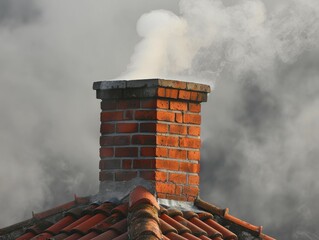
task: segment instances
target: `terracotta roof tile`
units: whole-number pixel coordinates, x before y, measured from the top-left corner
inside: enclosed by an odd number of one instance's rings
[[[242,236],[252,236],[248,239],[256,239],[275,240],[261,232],[263,228],[252,225],[229,214],[228,209],[221,209],[200,199],[196,199],[193,206],[186,210],[178,207],[167,208],[167,207],[159,204],[154,196],[143,187],[137,187],[121,202],[116,204],[111,202],[97,203],[83,202],[73,203],[69,203],[42,213],[36,214],[34,218],[16,225],[20,230],[27,229],[17,238],[10,238],[19,240],[42,239],[70,240],[75,239],[87,240],[91,239],[96,240],[108,239],[121,240],[131,239],[134,240],[151,240],[168,239],[175,240],[184,239],[196,240],[200,239],[205,240],[211,239],[218,240],[226,240],[247,239]],[[0,234],[4,231],[0,229]],[[12,228],[6,228],[12,231]]]

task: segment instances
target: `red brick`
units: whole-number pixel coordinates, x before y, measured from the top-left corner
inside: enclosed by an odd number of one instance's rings
[[[188,134],[194,136],[200,136],[200,130],[201,132],[200,127],[196,126],[189,126],[188,129]]]
[[[182,159],[186,159],[187,152],[186,150],[174,149],[169,149],[168,152],[168,157],[171,158]]]
[[[177,161],[169,160],[165,160],[157,159],[156,162],[156,167],[157,169],[174,170],[179,170],[179,162]]]
[[[155,180],[158,181],[166,182],[167,181],[167,177],[168,173],[166,172],[162,172],[156,171],[155,174]]]
[[[182,162],[181,161],[179,170],[184,172],[193,173],[199,173],[200,167],[200,165],[198,164],[186,162]]]
[[[126,145],[130,144],[130,136],[125,135],[123,136],[101,136],[100,139],[100,145],[103,146],[113,146],[122,145]]]
[[[138,155],[138,148],[136,147],[116,147],[115,150],[115,157],[137,157]]]
[[[199,185],[199,176],[197,175],[188,175],[188,184],[191,185]]]
[[[178,195],[182,194],[182,188],[183,190],[182,185],[176,185],[175,188],[175,194]]]
[[[156,99],[146,99],[148,100],[143,100],[141,103],[141,107],[144,108],[157,108],[168,109],[169,105],[169,104],[168,100]]]
[[[166,198],[167,194],[163,193],[157,193],[157,197],[159,198],[168,199]]]
[[[167,194],[166,197],[166,199],[169,199],[179,201],[187,201],[187,196],[179,195],[171,194]]]
[[[199,188],[194,186],[184,186],[183,189],[183,193],[187,195],[193,196],[197,196],[199,192]]]
[[[188,111],[196,113],[200,113],[201,111],[201,104],[197,103],[199,104],[195,103],[189,103],[188,106]]]
[[[102,181],[113,181],[114,177],[114,173],[102,171],[100,171],[99,174],[99,180]]]
[[[154,135],[134,135],[132,138],[132,144],[145,145],[152,145],[156,144],[156,136]]]
[[[168,129],[168,125],[167,124],[155,123],[140,123],[140,130],[141,134],[143,132],[151,132],[156,133],[154,132],[158,133],[156,132],[163,133],[167,133]]]
[[[183,137],[181,138],[180,139],[180,147],[189,148],[195,148],[199,149],[201,145],[201,143],[200,139],[191,138],[187,138]]]
[[[127,181],[131,180],[136,177],[137,177],[137,171],[128,171],[126,172],[122,171],[120,172],[116,172],[115,175],[115,181]]]
[[[155,162],[157,160],[153,159],[135,159],[133,162],[133,168],[136,169],[151,169],[155,168],[156,165]]]
[[[156,120],[156,115],[157,117],[156,110],[136,110],[135,113],[135,119],[138,120]]]
[[[200,151],[187,151],[187,158],[190,160],[200,160]]]
[[[122,99],[118,101],[118,109],[132,109],[139,108],[140,106],[140,100],[136,99]]]
[[[187,182],[187,178],[186,174],[172,173],[170,173],[169,176],[169,181],[174,183],[181,184],[186,184]]]
[[[113,110],[117,109],[117,101],[115,100],[105,100],[101,101],[101,109],[104,110]]]
[[[166,95],[166,93],[165,88],[160,87],[160,88],[157,89],[157,96],[161,97],[165,97]]]
[[[171,126],[170,124],[169,131],[170,133],[175,134],[186,135],[187,133],[187,126],[179,125],[172,124]]]
[[[175,116],[175,121],[178,123],[183,123],[183,117],[182,113],[176,113]]]
[[[114,149],[112,148],[100,148],[100,155],[101,159],[103,157],[113,157],[114,153]]]
[[[186,123],[196,124],[200,125],[201,123],[201,115],[197,114],[184,114],[183,118],[183,122]]]
[[[196,92],[191,92],[191,100],[194,101],[200,102],[207,101],[207,95],[206,93]]]
[[[166,183],[156,182],[155,188],[156,192],[160,193],[173,194],[175,193],[175,184],[170,183]]]
[[[179,90],[179,95],[178,96],[180,99],[189,100],[191,96],[191,92],[189,91],[183,90]]]
[[[167,180],[167,174],[166,172],[150,171],[140,171],[140,176],[145,179],[148,180],[154,180],[158,182],[166,182]]]
[[[166,157],[167,155],[167,150],[166,148],[150,147],[142,147],[141,150],[141,156],[145,156],[148,157],[146,156],[155,157]]]
[[[109,133],[114,133],[115,131],[115,124],[105,123],[101,123],[100,130],[100,131],[102,134]]]
[[[190,99],[194,101],[198,101],[199,95],[199,93],[197,92],[191,92],[191,98]]]
[[[125,169],[131,169],[132,167],[132,160],[130,159],[123,159],[122,162],[122,168]]]
[[[114,121],[124,120],[123,119],[123,111],[112,111],[110,112],[101,112],[101,122]]]
[[[194,196],[187,196],[187,201],[190,202],[194,202],[197,196],[198,195]]]
[[[156,119],[160,121],[164,121],[173,122],[175,121],[175,113],[167,111],[158,111],[157,114]]]
[[[117,123],[116,127],[116,131],[119,133],[130,133],[137,132],[138,130],[138,123]]]
[[[179,143],[179,141],[178,137],[166,136],[156,136],[156,144],[164,146],[173,146],[177,147]]]
[[[186,111],[187,109],[187,104],[186,102],[176,101],[170,101],[170,110],[175,110]]]
[[[134,111],[132,110],[126,110],[124,113],[124,118],[122,119],[127,120],[133,120],[134,118]]]
[[[166,88],[165,91],[165,97],[170,98],[172,98],[177,99],[178,95],[178,90],[176,89],[172,89]]]
[[[100,160],[99,165],[99,169],[103,170],[110,169],[120,169],[121,167],[121,161],[117,159],[118,160]]]

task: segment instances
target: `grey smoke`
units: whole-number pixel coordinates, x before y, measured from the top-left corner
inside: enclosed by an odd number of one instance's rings
[[[316,239],[319,235],[316,224],[319,218],[317,204],[319,197],[319,185],[316,177],[319,170],[318,158],[319,72],[318,25],[319,4],[312,0],[296,1],[174,1],[140,1],[120,1],[56,1],[52,2],[34,1],[25,4],[21,1],[0,1],[0,107],[1,113],[0,130],[1,178],[0,191],[1,227],[31,216],[31,210],[38,211],[72,199],[73,192],[82,195],[96,193],[98,183],[98,103],[91,88],[92,81],[116,78],[120,75],[127,77],[164,77],[213,83],[214,89],[203,109],[201,197],[222,207],[229,207],[232,214],[255,224],[264,226],[265,232],[279,239]]]

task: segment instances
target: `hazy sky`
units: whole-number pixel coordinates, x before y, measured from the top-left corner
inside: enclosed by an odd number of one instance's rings
[[[279,239],[319,239],[319,232],[316,224],[319,220],[319,183],[316,179],[319,168],[319,40],[319,3],[314,0],[268,1],[255,0],[237,1],[180,0],[153,1],[141,0],[132,1],[106,0],[102,1],[74,0],[39,1],[0,0],[0,209],[1,213],[0,228],[31,217],[31,211],[37,212],[72,199],[74,193],[81,195],[96,194],[98,187],[99,103],[92,88],[93,81],[121,78],[140,78],[157,77],[196,81],[212,85],[214,90],[209,96],[209,101],[203,105],[201,197],[221,207],[229,207],[232,214],[257,225],[263,225],[265,232]]]

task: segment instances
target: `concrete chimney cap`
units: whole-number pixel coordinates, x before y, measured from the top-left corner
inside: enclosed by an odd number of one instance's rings
[[[187,82],[175,80],[159,79],[140,79],[138,80],[114,80],[102,81],[94,82],[93,85],[93,89],[96,90],[122,89],[129,88],[148,88],[146,87],[152,88],[157,87],[172,88],[202,92],[208,93],[212,91],[209,85],[191,82]]]

